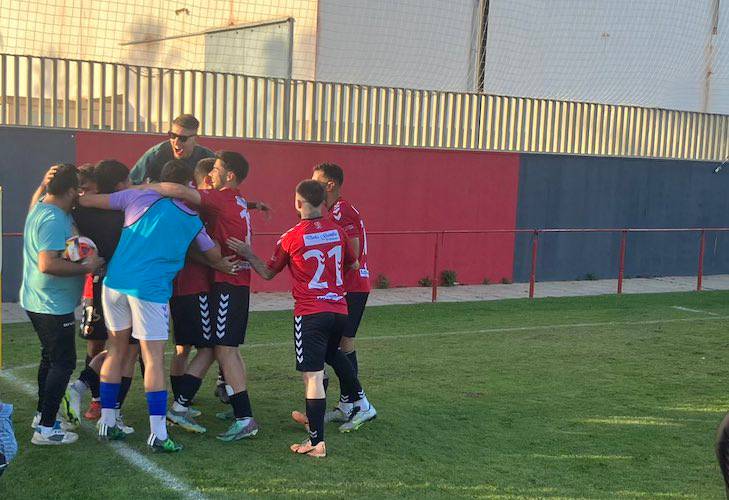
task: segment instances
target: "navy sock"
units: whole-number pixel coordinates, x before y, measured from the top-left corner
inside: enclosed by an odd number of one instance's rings
[[[203,380],[190,374],[185,374],[179,377],[180,380],[177,382],[179,391],[175,394],[175,401],[179,404],[186,407],[190,406],[202,383]]]
[[[122,377],[121,380],[119,392],[117,400],[116,409],[121,409],[122,406],[129,391],[132,381],[132,377]]]
[[[348,399],[350,403],[353,403],[361,398],[361,394],[364,394],[358,380],[358,363],[356,353],[356,351],[352,351],[344,354],[347,358],[352,366],[354,372],[355,378],[355,383],[351,393],[348,396],[350,397]]]
[[[181,380],[183,376],[180,376],[170,375],[170,386],[173,394],[173,398],[177,399],[177,397],[180,393],[180,380]]]
[[[340,382],[340,392],[342,396],[350,397],[350,395],[355,394],[361,391],[361,387],[348,358],[339,349],[327,359],[327,363],[333,368]]]
[[[310,438],[312,445],[317,445],[319,442],[324,441],[324,417],[326,409],[326,399],[310,399],[306,398],[306,413],[308,420]]]
[[[100,397],[99,391],[99,387],[100,381],[99,374],[94,371],[91,367],[86,367],[79,376],[79,380],[81,380],[90,389],[92,397],[96,399]]]
[[[350,351],[352,352],[345,353],[345,355],[349,360],[353,368],[355,376],[358,376],[358,363],[357,358],[356,351]]]
[[[252,417],[252,411],[250,401],[247,390],[231,395],[230,398],[230,403],[233,409],[235,418],[240,419],[248,417]]]

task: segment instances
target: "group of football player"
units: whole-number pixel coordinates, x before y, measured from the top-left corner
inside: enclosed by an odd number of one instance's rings
[[[73,431],[82,418],[97,421],[99,440],[121,440],[135,431],[123,421],[121,410],[139,363],[149,412],[150,432],[147,445],[156,451],[175,452],[183,448],[168,432],[168,424],[193,433],[206,433],[194,401],[208,371],[217,362],[216,396],[230,407],[215,416],[232,424],[216,438],[227,443],[256,435],[259,430],[248,393],[247,368],[239,350],[247,335],[251,271],[267,280],[289,267],[294,301],[293,341],[296,369],[302,373],[305,391],[305,412],[293,411],[291,417],[307,429],[307,439],[290,447],[293,452],[314,457],[325,457],[324,424],[337,421],[341,432],[354,431],[377,416],[359,381],[355,338],[370,291],[365,227],[359,212],[341,196],[344,170],[334,163],[315,164],[311,178],[297,183],[293,195],[300,222],[281,235],[269,260],[262,260],[251,250],[251,211],[271,212],[266,202],[246,200],[243,194],[250,165],[240,152],[212,151],[197,144],[198,120],[187,114],[174,119],[167,140],[149,149],[130,170],[118,160],[107,160],[80,166],[57,164],[49,170],[32,198],[24,245],[24,280],[20,298],[41,340],[43,352],[39,374],[39,397],[33,444],[69,444],[79,439]],[[35,264],[55,280],[77,280],[84,274],[80,336],[87,341],[86,363],[78,378],[70,383],[69,359],[58,354],[60,341],[68,336],[69,323],[34,301],[32,287],[43,279],[33,276]],[[72,234],[89,237],[97,251],[80,263],[58,263],[62,249],[44,235],[43,203],[63,205],[68,200]],[[339,402],[332,410],[326,411],[327,363],[340,382]],[[171,325],[176,345],[168,374],[173,401],[169,407],[164,355]],[[88,392],[92,398],[82,416],[81,403]],[[67,389],[60,399],[54,392],[61,383]],[[52,257],[54,265],[45,269],[39,262]]]

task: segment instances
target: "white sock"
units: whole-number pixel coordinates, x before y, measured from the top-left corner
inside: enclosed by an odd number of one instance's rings
[[[174,401],[172,406],[172,410],[179,413],[182,412],[186,413],[188,410],[188,408]]]
[[[361,411],[366,411],[370,409],[370,404],[366,396],[363,397],[363,398],[355,402],[354,405],[359,407]]]
[[[168,435],[166,426],[165,415],[149,415],[150,427],[150,431],[159,439],[163,441],[167,439]]]
[[[99,397],[100,398],[96,398],[92,397],[92,401],[95,402],[100,402],[101,398]]]
[[[110,427],[114,427],[116,425],[117,411],[116,409],[102,408],[101,411],[101,415],[100,422]]]
[[[225,386],[226,392],[229,397],[235,394],[235,392],[231,385],[226,384]]]
[[[83,382],[81,380],[77,380],[71,384],[74,389],[82,396],[86,393],[85,392],[89,390],[88,386]]]

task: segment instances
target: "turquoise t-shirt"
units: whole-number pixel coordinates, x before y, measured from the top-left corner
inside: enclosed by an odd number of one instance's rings
[[[55,205],[39,202],[30,211],[25,221],[23,248],[23,279],[20,291],[20,304],[27,311],[46,314],[61,315],[72,313],[79,302],[83,288],[84,276],[63,277],[42,273],[38,267],[38,257],[40,251],[63,251],[67,239],[77,234],[71,215]]]

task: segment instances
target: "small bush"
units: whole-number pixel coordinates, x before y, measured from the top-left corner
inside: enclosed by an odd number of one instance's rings
[[[427,276],[422,278],[418,281],[419,286],[424,287],[432,287],[432,281],[430,277]]]
[[[512,280],[506,277],[505,277],[500,280],[501,284],[512,284]]]
[[[457,285],[457,276],[455,270],[443,270],[440,275],[440,285],[446,287],[451,287]]]
[[[599,279],[598,278],[595,273],[587,273],[584,278],[586,280],[594,281]]]
[[[380,289],[386,289],[390,288],[390,282],[388,278],[383,274],[379,274],[376,279],[375,282],[375,288]]]
[[[483,285],[487,285],[491,284],[491,282],[489,278],[484,278],[482,283]]]

